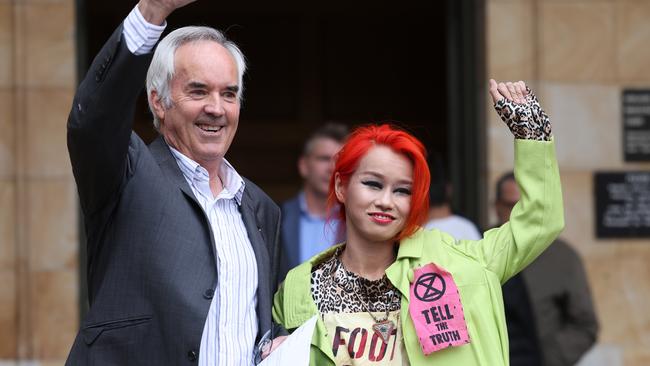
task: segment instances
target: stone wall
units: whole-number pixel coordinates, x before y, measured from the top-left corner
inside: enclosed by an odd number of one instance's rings
[[[78,245],[76,195],[66,148],[65,124],[75,85],[75,24],[73,0],[0,0],[0,365],[14,365],[18,359],[33,365],[62,365],[78,328],[78,286],[77,263]]]
[[[487,75],[499,80],[525,80],[529,82],[552,119],[563,183],[566,228],[562,236],[574,246],[584,259],[601,324],[599,343],[584,363],[591,365],[650,365],[650,265],[650,240],[600,240],[595,238],[593,179],[594,172],[602,170],[649,170],[650,164],[624,163],[622,148],[621,91],[628,87],[650,87],[650,1],[599,0],[487,0]],[[490,183],[490,201],[494,201],[493,185],[498,176],[512,167],[513,153],[510,133],[490,108],[486,112],[489,118],[488,133],[488,169],[485,173]]]
[[[567,226],[563,235],[584,257],[602,327],[599,343],[589,364],[626,365],[650,365],[650,310],[650,242],[639,240],[597,240],[594,235],[592,179],[594,171],[649,169],[650,164],[624,164],[622,153],[620,97],[621,89],[628,86],[650,87],[650,1],[604,0],[487,0],[487,43],[488,75],[501,80],[527,80],[536,91],[553,120],[563,180]],[[78,286],[77,265],[78,242],[75,188],[65,146],[65,123],[75,85],[75,55],[74,0],[0,0],[0,365],[15,365],[20,358],[34,365],[61,365],[66,356],[78,326]],[[488,169],[485,173],[492,187],[496,176],[513,167],[511,136],[492,111],[488,109]]]

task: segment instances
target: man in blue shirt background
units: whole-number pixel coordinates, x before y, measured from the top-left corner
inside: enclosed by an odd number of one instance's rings
[[[282,281],[289,270],[336,243],[338,238],[338,221],[334,219],[328,222],[327,198],[329,181],[334,165],[334,157],[341,147],[348,132],[347,126],[337,123],[328,123],[316,130],[305,142],[302,153],[298,161],[298,169],[303,181],[303,188],[296,196],[282,204],[281,241],[283,251],[280,271],[278,279]]]

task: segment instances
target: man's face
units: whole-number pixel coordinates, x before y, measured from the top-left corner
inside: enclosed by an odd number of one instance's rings
[[[171,82],[171,107],[165,108],[160,101],[156,101],[157,93],[152,93],[156,113],[161,122],[160,131],[170,145],[203,166],[219,163],[226,153],[235,135],[238,125],[240,102],[237,96],[238,88],[238,69],[232,56],[223,46],[211,41],[199,41],[181,46],[175,51],[175,74]]]
[[[512,210],[515,204],[519,201],[520,197],[520,193],[515,181],[513,180],[506,180],[502,185],[501,190],[502,198],[495,204],[497,215],[499,220],[499,224],[502,224],[508,221]]]
[[[327,196],[328,192],[330,177],[332,173],[334,165],[334,156],[340,149],[342,145],[338,142],[332,139],[323,137],[315,139],[312,143],[311,149],[299,159],[299,170],[304,182],[306,188],[323,197]]]

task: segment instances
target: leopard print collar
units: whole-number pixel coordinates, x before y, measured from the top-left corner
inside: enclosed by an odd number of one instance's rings
[[[385,276],[378,280],[369,280],[345,269],[339,258],[345,246],[342,246],[336,250],[332,256],[314,267],[311,276],[311,293],[320,313],[344,313],[365,312],[366,308],[371,312],[384,312],[388,303],[389,311],[399,310],[401,306],[400,301],[400,294]]]

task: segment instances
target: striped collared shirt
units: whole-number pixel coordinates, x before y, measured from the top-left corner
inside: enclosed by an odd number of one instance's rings
[[[218,285],[208,313],[201,341],[199,356],[199,366],[244,365],[251,365],[255,339],[258,331],[256,308],[257,302],[258,272],[256,259],[239,210],[245,186],[245,182],[232,166],[224,159],[219,174],[224,186],[223,190],[214,198],[210,189],[208,173],[206,169],[176,150],[170,147],[178,165],[210,223],[216,245],[216,261],[218,277]]]
[[[124,21],[123,24],[123,34],[128,49],[135,55],[142,55],[151,52],[158,41],[167,24],[166,21],[161,25],[155,25],[147,22],[140,12],[137,4]]]

